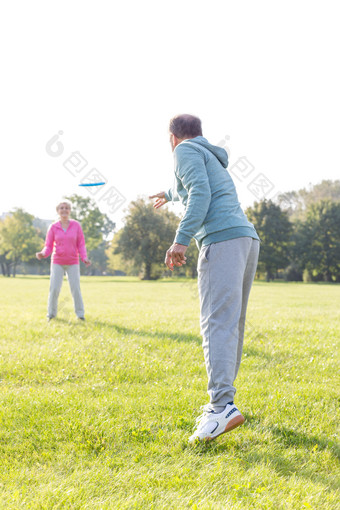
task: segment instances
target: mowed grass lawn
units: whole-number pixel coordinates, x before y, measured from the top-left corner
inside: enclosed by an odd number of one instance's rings
[[[81,285],[86,306],[86,322],[76,321],[66,280],[60,298],[59,319],[47,323],[45,316],[49,281],[47,277],[0,278],[1,405],[0,410],[0,509],[253,509],[340,509],[339,482],[339,391],[340,285],[255,282],[251,293],[243,361],[237,381],[236,403],[247,419],[243,426],[207,445],[188,446],[187,441],[201,406],[207,402],[205,370],[199,330],[199,307],[195,281],[176,281],[142,282],[132,278],[82,277]]]

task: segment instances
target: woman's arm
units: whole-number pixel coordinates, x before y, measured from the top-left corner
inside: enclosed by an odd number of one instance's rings
[[[77,248],[81,259],[87,267],[91,265],[91,261],[88,259],[87,254],[85,240],[81,225],[79,223],[78,225],[77,244]]]
[[[45,244],[44,249],[39,252],[36,253],[36,257],[39,261],[40,260],[47,257],[51,254],[53,250],[54,240],[54,230],[51,224],[46,235]]]

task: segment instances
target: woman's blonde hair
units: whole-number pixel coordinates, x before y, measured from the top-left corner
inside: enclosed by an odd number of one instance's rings
[[[60,201],[56,207],[56,211],[58,212],[58,210],[61,204],[67,204],[70,208],[71,209],[72,209],[72,205],[70,201],[66,199],[61,201]]]

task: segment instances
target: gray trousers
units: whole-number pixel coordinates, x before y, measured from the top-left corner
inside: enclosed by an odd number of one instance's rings
[[[75,312],[78,317],[84,317],[84,307],[80,287],[80,271],[79,264],[67,265],[51,264],[50,284],[50,288],[48,302],[48,317],[54,317],[57,315],[58,303],[58,299],[62,285],[65,272],[66,272],[72,296],[73,296],[74,306]]]
[[[201,311],[200,323],[203,340],[203,349],[208,379],[208,392],[212,406],[224,406],[229,402],[233,401],[236,390],[233,384],[238,372],[241,360],[246,316],[246,310],[251,287],[255,275],[258,259],[260,242],[250,237],[243,237],[212,244],[201,248],[198,263],[198,283]]]

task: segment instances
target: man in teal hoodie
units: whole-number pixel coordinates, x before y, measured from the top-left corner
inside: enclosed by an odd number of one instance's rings
[[[196,421],[195,431],[189,439],[190,444],[199,441],[208,441],[244,423],[244,418],[234,403],[235,388],[234,383],[240,365],[243,343],[247,303],[251,287],[256,271],[260,242],[254,226],[250,223],[241,208],[234,184],[227,170],[228,156],[224,149],[212,145],[203,137],[200,118],[183,113],[170,120],[170,140],[175,162],[175,181],[173,189],[150,196],[156,199],[154,206],[157,209],[169,201],[180,200],[185,207],[185,213],[178,227],[173,244],[167,251],[165,261],[170,270],[186,263],[186,250],[193,236],[199,248],[198,271],[198,284],[200,299],[200,323],[203,340],[203,349],[208,379],[208,392],[211,401],[203,407],[203,413]]]

